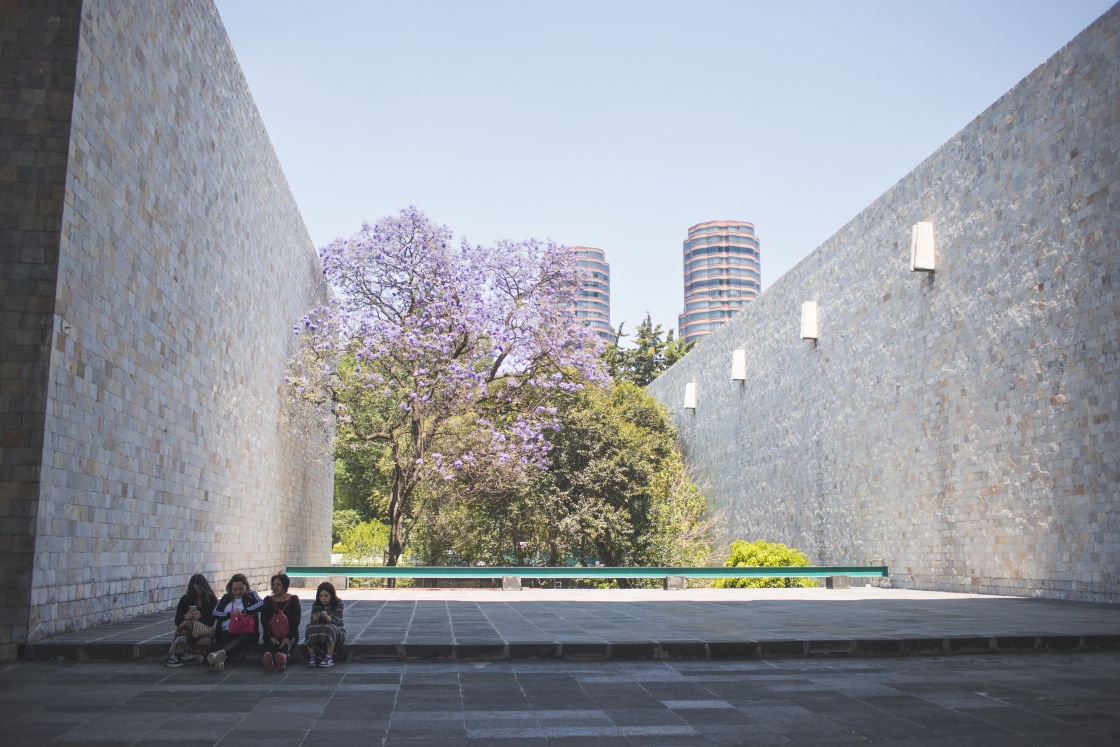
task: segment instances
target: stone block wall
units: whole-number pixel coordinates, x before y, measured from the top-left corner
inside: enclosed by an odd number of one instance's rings
[[[80,4],[78,0],[0,3],[0,660],[11,659],[26,640],[45,415],[67,155],[76,64]]]
[[[652,384],[650,390],[673,411],[684,446],[714,504],[728,506],[730,538],[779,540],[804,550],[817,564],[860,564],[886,559],[897,585],[913,588],[1004,593],[1096,601],[1120,602],[1120,446],[1117,439],[1120,398],[1120,160],[1120,9],[1118,5],[1051,58]],[[920,220],[933,222],[938,269],[932,274],[909,272],[911,227]],[[819,305],[818,341],[799,339],[802,302]],[[747,383],[730,381],[732,352],[746,350]],[[684,387],[696,382],[697,408],[683,410]],[[915,106],[935,105],[916,92]]]
[[[15,170],[0,164],[4,348],[20,354],[3,362],[4,448],[0,460],[0,527],[5,577],[30,582],[5,586],[5,622],[12,621],[11,641],[28,640],[167,607],[176,602],[192,572],[205,572],[217,587],[240,570],[258,585],[286,564],[329,563],[333,468],[328,453],[300,428],[291,427],[285,407],[284,368],[295,340],[291,327],[309,308],[329,296],[318,259],[215,8],[208,1],[146,3],[84,0],[24,21],[0,14],[4,46],[0,74],[24,64],[3,78],[5,138],[21,137],[27,153],[3,153]],[[9,47],[9,37],[36,47]]]

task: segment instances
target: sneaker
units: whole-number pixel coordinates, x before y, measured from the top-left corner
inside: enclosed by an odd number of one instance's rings
[[[316,657],[312,654],[308,655],[307,667],[314,667],[318,666],[318,661]]]
[[[285,654],[281,653],[277,653],[274,658],[275,668],[277,672],[282,672],[286,671],[287,657]]]
[[[220,650],[210,654],[207,659],[208,663],[212,664],[216,672],[224,672],[224,668],[227,654],[225,650]]]
[[[328,654],[324,657],[319,665],[321,667],[330,667],[334,665],[333,656]]]
[[[273,655],[269,652],[265,652],[262,658],[263,666],[267,672],[273,672],[275,668]]]
[[[177,656],[173,655],[168,657],[166,661],[166,666],[175,668],[182,667],[185,663]]]

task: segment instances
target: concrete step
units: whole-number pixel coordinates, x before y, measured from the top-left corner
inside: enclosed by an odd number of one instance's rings
[[[739,659],[789,657],[946,655],[957,654],[1088,651],[1120,649],[1120,634],[1112,635],[1052,635],[1000,637],[964,636],[905,638],[860,638],[693,641],[541,642],[383,643],[357,642],[341,647],[336,657],[338,661],[400,661],[421,660],[446,661],[546,659],[593,660]],[[47,641],[27,645],[24,650],[25,660],[113,661],[160,660],[167,656],[169,642],[122,643],[104,642],[67,643]],[[257,646],[234,658],[259,663],[265,647]],[[306,657],[302,645],[299,657]]]

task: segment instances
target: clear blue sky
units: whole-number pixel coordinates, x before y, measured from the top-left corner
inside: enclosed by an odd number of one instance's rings
[[[681,243],[690,224],[732,218],[754,222],[762,247],[763,285],[773,282],[1111,6],[1104,0],[981,2],[508,2],[298,2],[219,0],[217,5],[311,235],[317,246],[412,203],[475,243],[532,236],[604,248],[612,269],[612,318],[632,329],[648,309],[655,321],[674,328],[683,302]]]

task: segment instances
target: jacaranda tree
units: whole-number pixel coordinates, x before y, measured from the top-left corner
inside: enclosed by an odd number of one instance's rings
[[[288,377],[290,394],[336,422],[343,443],[354,449],[373,445],[387,476],[389,539],[384,562],[396,565],[413,524],[425,514],[425,501],[457,484],[475,485],[549,467],[550,434],[559,427],[549,397],[603,379],[598,338],[575,320],[572,310],[579,281],[573,252],[550,241],[499,242],[492,247],[452,243],[451,231],[430,221],[423,213],[412,207],[320,249],[324,272],[337,294],[335,302],[313,309],[296,328],[302,344],[291,363]]]

